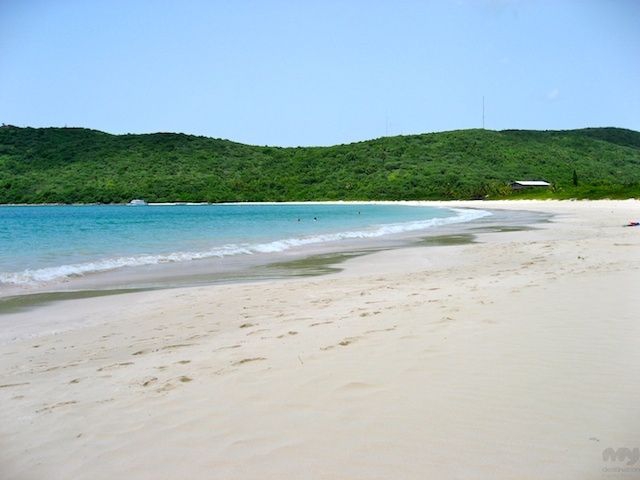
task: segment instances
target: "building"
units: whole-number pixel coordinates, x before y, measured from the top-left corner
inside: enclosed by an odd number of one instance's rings
[[[511,188],[514,190],[520,190],[530,188],[547,188],[551,186],[551,184],[545,181],[536,180],[534,181],[515,181],[511,183]]]

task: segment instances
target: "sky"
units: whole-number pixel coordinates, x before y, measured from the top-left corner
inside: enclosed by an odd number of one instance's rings
[[[640,0],[443,0],[439,1],[279,0],[189,0],[177,1],[147,0],[0,0],[0,123],[37,127],[84,127],[115,133],[183,132],[260,145],[300,146],[341,144],[385,136],[483,127],[490,129],[566,129],[611,126],[640,130]]]

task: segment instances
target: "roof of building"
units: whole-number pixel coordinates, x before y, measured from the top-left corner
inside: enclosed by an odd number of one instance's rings
[[[550,186],[550,183],[549,183],[545,181],[514,181],[513,183],[524,186]]]

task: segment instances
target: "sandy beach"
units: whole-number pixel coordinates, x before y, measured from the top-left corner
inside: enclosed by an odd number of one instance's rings
[[[59,302],[30,311],[10,314],[3,321],[73,325],[74,329],[0,344],[0,478],[8,480],[71,479],[445,479],[559,479],[640,478],[640,463],[603,459],[603,450],[640,447],[640,327],[637,298],[640,281],[640,228],[622,228],[623,223],[640,219],[640,201],[594,201],[428,202],[433,205],[538,211],[554,214],[552,220],[529,230],[477,234],[474,243],[445,246],[419,246],[378,252],[345,261],[342,272],[316,277],[143,292]]]

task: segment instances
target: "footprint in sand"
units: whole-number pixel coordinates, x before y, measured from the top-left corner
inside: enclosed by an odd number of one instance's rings
[[[259,333],[271,331],[268,329],[259,329],[250,332],[245,335],[249,336],[254,335]]]
[[[77,404],[78,402],[74,400],[70,401],[62,402],[56,404],[50,405],[48,405],[38,410],[36,410],[36,413],[46,412],[50,412],[55,409],[65,406],[71,405],[73,404]]]
[[[46,372],[55,371],[53,370],[63,369],[79,365],[81,363],[79,362],[74,362],[76,363],[72,363],[65,365],[60,365],[51,367],[44,370]]]
[[[385,332],[389,332],[395,330],[397,326],[395,325],[393,326],[388,328],[382,329],[378,329],[370,330],[363,332],[366,334],[378,333]]]
[[[356,336],[354,337],[348,337],[344,339],[337,344],[340,346],[347,346],[352,344],[361,339],[363,338],[360,336]]]
[[[296,331],[290,331],[286,333],[288,334],[281,334],[275,337],[278,339],[280,339],[284,338],[288,335],[291,336],[296,335],[299,333]],[[262,337],[263,339],[267,337]]]
[[[182,348],[195,345],[198,345],[194,343],[190,343],[188,344],[176,344],[165,346],[160,348],[144,350],[140,350],[133,353],[134,356],[146,354],[161,351],[179,349],[177,348]]]
[[[342,346],[342,347],[350,345],[362,338],[362,337],[357,336],[359,337],[347,337],[345,338],[336,345],[327,346],[323,347],[320,347],[320,350],[324,351],[332,349],[337,346]]]
[[[156,377],[148,377],[144,379],[143,379],[141,383],[141,384],[143,387],[147,387],[157,382],[158,378]]]
[[[220,347],[212,351],[216,352],[222,350],[235,349],[239,348],[243,345],[237,344],[236,345],[232,345]]]
[[[7,388],[21,386],[28,385],[31,383],[27,382],[22,382],[24,383],[20,383],[6,384],[0,385],[0,388]]]
[[[162,393],[167,392],[176,388],[176,387],[173,383],[169,382],[168,382],[159,388],[155,390],[157,391],[155,392]]]
[[[185,339],[187,340],[194,340],[199,338],[206,337],[206,335],[204,334],[196,334],[191,336],[187,338]]]
[[[96,370],[99,372],[107,370],[111,370],[126,366],[132,365],[135,363],[131,362],[121,362],[123,363],[118,363],[99,368],[99,369]]]
[[[318,322],[310,324],[309,327],[313,327],[321,325],[330,324],[334,323],[332,322],[334,321],[326,321],[322,322]]]
[[[161,393],[167,392],[172,390],[178,387],[180,385],[178,385],[171,380],[170,380],[160,387],[161,388],[156,389],[156,392]],[[192,381],[193,381],[193,379],[187,376],[184,376],[184,375],[172,380],[176,380],[181,383],[188,383]]]
[[[265,357],[255,357],[253,358],[246,358],[233,363],[234,366],[236,366],[252,362],[267,360],[266,359]]]

